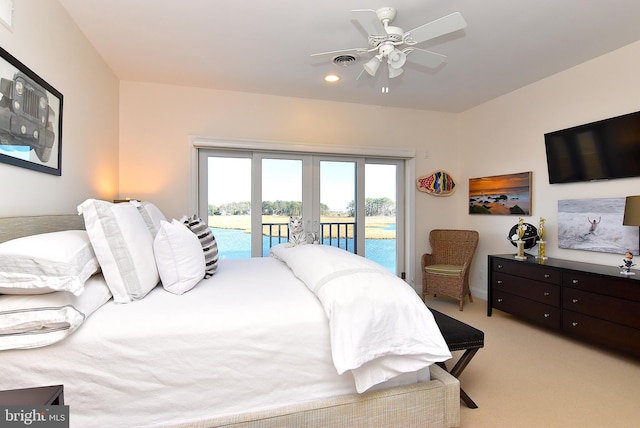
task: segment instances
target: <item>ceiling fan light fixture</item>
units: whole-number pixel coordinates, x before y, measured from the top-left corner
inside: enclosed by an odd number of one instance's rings
[[[365,63],[356,80],[366,73],[371,76],[375,76],[383,60],[387,63],[388,73],[389,78],[394,78],[404,74],[403,67],[409,58],[412,63],[431,68],[436,68],[446,61],[446,56],[412,46],[436,39],[442,36],[459,31],[467,27],[467,23],[459,12],[455,12],[438,19],[431,21],[405,32],[402,28],[390,25],[396,17],[396,9],[392,7],[384,7],[376,10],[368,9],[354,9],[350,13],[367,35],[368,47],[347,49],[335,51],[311,54],[312,57],[330,55],[334,57],[334,64],[346,66],[354,62],[362,55],[371,53],[376,56],[371,58]],[[377,55],[372,52],[377,51]]]
[[[389,78],[394,78],[399,76],[403,74],[404,70],[401,68],[396,68],[389,64],[388,69],[389,74]]]
[[[380,56],[376,56],[372,58],[364,65],[364,69],[370,76],[375,76],[376,73],[381,63],[381,58]]]
[[[397,49],[394,49],[388,56],[388,62],[389,66],[394,68],[397,69],[401,69],[406,62],[406,55],[404,52]]]

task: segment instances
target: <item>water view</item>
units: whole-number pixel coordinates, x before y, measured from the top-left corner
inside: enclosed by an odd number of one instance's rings
[[[234,259],[251,257],[251,234],[242,230],[211,227],[211,229],[216,239],[220,256],[220,258]],[[365,239],[366,258],[375,261],[391,271],[396,272],[395,248],[396,244],[396,239]],[[273,237],[263,236],[263,256],[267,256],[271,246],[278,244],[278,237]],[[347,239],[347,250],[353,251],[353,239]],[[282,237],[280,242],[287,243],[287,237]],[[340,247],[344,248],[344,240],[341,240]],[[332,245],[337,246],[337,241],[333,240]],[[324,243],[328,246],[328,241]]]

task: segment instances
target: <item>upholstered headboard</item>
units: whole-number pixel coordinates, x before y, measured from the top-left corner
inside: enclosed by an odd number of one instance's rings
[[[0,242],[25,236],[59,231],[64,230],[85,230],[84,220],[82,216],[77,214],[68,214],[66,215],[50,215],[19,217],[0,217]]]

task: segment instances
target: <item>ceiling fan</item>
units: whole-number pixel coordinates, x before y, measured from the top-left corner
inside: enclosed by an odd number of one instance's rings
[[[382,62],[387,61],[389,78],[399,77],[403,72],[403,67],[407,60],[431,68],[437,67],[446,60],[446,56],[433,52],[413,47],[418,44],[465,28],[467,23],[459,12],[455,12],[406,32],[400,28],[390,25],[396,17],[396,9],[392,7],[385,7],[376,10],[368,9],[360,9],[352,10],[351,14],[368,34],[368,48],[357,48],[311,54],[312,57],[325,56],[334,56],[334,62],[339,58],[343,60],[350,55],[360,55],[377,51],[376,55],[364,64],[363,72],[367,72],[370,76],[375,76]],[[401,45],[407,46],[400,50]]]

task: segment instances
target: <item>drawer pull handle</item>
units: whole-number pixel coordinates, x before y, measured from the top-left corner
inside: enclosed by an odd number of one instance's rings
[[[503,302],[503,299],[502,298],[498,298],[497,301],[499,302]]]
[[[579,302],[579,300],[575,298],[573,300],[572,298],[572,303],[574,303],[574,304]]]
[[[502,269],[503,267],[503,265],[502,264],[498,264],[497,267],[498,269]]]
[[[575,327],[579,324],[576,322],[572,322],[572,326]]]
[[[574,284],[578,284],[579,280],[575,279],[573,279],[572,282]]]
[[[547,273],[548,274],[544,274],[544,278],[550,278],[551,275]]]
[[[549,318],[550,316],[550,314],[549,313],[545,313],[544,316],[545,318]]]
[[[503,281],[502,280],[498,280],[497,283],[498,284],[503,284]]]
[[[543,294],[545,297],[550,296],[550,293],[548,292],[544,292]]]

